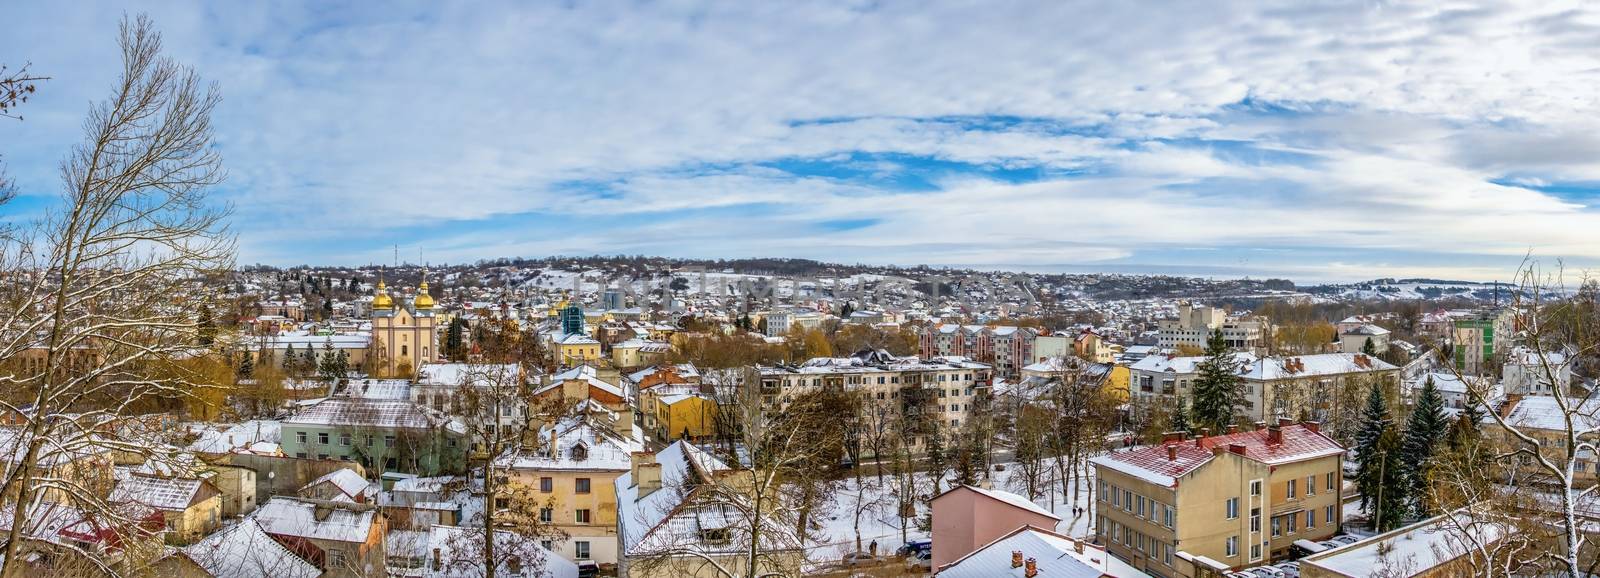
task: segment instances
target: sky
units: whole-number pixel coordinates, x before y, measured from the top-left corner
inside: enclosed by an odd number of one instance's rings
[[[1491,7],[1451,2],[895,2],[192,2],[34,2],[9,5],[0,24],[0,62],[51,77],[14,120],[0,118],[0,154],[23,197],[0,210],[9,221],[35,217],[59,196],[58,162],[82,136],[82,118],[92,102],[106,98],[119,70],[115,28],[124,11],[149,13],[162,33],[167,54],[217,84],[223,98],[213,121],[228,177],[213,198],[232,205],[241,263],[302,264],[450,263],[509,256],[635,254],[705,258],[774,256],[858,263],[1292,278],[1300,282],[1412,276],[1504,281],[1528,255],[1580,269],[1600,264],[1600,56],[1600,11],[1568,1],[1504,2]]]

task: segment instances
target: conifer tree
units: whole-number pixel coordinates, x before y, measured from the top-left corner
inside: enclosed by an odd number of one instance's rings
[[[297,355],[293,344],[289,343],[286,349],[283,364],[283,369],[290,377],[298,377],[300,368],[301,358]]]
[[[252,378],[254,369],[253,355],[248,351],[244,351],[236,371],[238,379],[243,380]]]
[[[1187,403],[1180,399],[1177,405],[1172,412],[1169,431],[1178,432],[1186,432],[1192,430],[1191,426],[1188,414],[1189,414]]]
[[[452,361],[462,361],[464,356],[464,337],[463,332],[466,324],[465,320],[458,317],[453,319],[447,330],[445,342],[445,352],[447,357]]]
[[[1361,353],[1371,357],[1376,357],[1377,353],[1375,343],[1371,337],[1367,337],[1361,349]]]
[[[1363,478],[1371,476],[1374,494],[1371,500],[1375,509],[1368,514],[1377,532],[1386,532],[1403,524],[1408,510],[1408,487],[1406,483],[1400,435],[1391,423],[1379,433],[1371,453],[1371,469],[1363,472]],[[1368,500],[1364,493],[1363,500]]]
[[[1408,421],[1401,445],[1401,462],[1405,468],[1405,477],[1410,486],[1410,492],[1415,501],[1414,508],[1419,515],[1429,515],[1433,507],[1427,500],[1428,486],[1436,450],[1450,424],[1443,410],[1443,401],[1435,385],[1433,378],[1429,376],[1424,383]]]
[[[1235,410],[1242,397],[1241,380],[1238,374],[1238,360],[1228,348],[1220,330],[1214,330],[1207,342],[1204,360],[1197,365],[1198,376],[1194,384],[1193,394],[1192,415],[1195,425],[1217,431],[1223,431],[1234,422]]]
[[[1357,480],[1359,490],[1362,496],[1362,509],[1369,512],[1376,501],[1378,490],[1382,482],[1380,471],[1382,457],[1378,445],[1383,433],[1391,428],[1393,424],[1382,391],[1377,383],[1372,383],[1366,406],[1363,412],[1360,427],[1356,434],[1354,451],[1359,470]]]
[[[208,346],[214,343],[216,334],[216,326],[213,314],[209,306],[203,303],[199,309],[197,323],[197,341],[199,345]]]

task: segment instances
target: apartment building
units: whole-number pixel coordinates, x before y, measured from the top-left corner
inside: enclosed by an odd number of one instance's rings
[[[1222,435],[1189,439],[1184,434],[1170,434],[1163,443],[1117,452],[1090,459],[1096,471],[1096,534],[1111,554],[1153,576],[1197,578],[1215,576],[1234,569],[1264,564],[1283,558],[1296,540],[1323,540],[1337,533],[1340,521],[1342,477],[1340,466],[1345,449],[1321,432],[1316,422],[1296,423],[1281,419],[1277,424],[1248,431],[1233,430]]]
[[[1012,379],[1019,377],[1021,368],[1038,360],[1035,356],[1035,343],[1040,334],[1036,329],[1026,327],[943,324],[925,329],[920,337],[921,356],[925,358],[948,356],[965,357],[981,363],[993,364],[997,377]]]
[[[1226,311],[1220,308],[1183,303],[1178,306],[1177,318],[1164,319],[1158,322],[1157,346],[1164,349],[1182,346],[1204,347],[1214,331],[1221,331],[1229,348],[1252,351],[1264,348],[1272,337],[1273,328],[1269,322],[1262,318],[1243,318],[1229,315]]]
[[[1240,352],[1234,354],[1243,388],[1244,398],[1240,411],[1243,417],[1252,421],[1269,420],[1306,410],[1312,419],[1323,420],[1339,409],[1337,392],[1346,386],[1376,383],[1397,393],[1400,382],[1400,368],[1377,358],[1358,353],[1334,353],[1298,356],[1261,358],[1249,353]],[[1191,400],[1191,389],[1199,374],[1198,365],[1206,359],[1200,356],[1151,355],[1130,366],[1132,396],[1144,406],[1160,403],[1174,404],[1178,399]]]
[[[565,418],[544,428],[539,435],[550,440],[537,450],[504,456],[497,461],[508,470],[508,479],[519,486],[518,491],[530,494],[546,505],[539,512],[540,521],[565,533],[569,538],[561,543],[549,542],[544,547],[574,562],[592,561],[607,567],[618,563],[616,478],[631,471],[630,454],[644,450],[643,442],[632,430],[631,421],[615,420],[593,413]]]
[[[994,371],[992,366],[960,357],[937,357],[924,360],[914,357],[896,357],[885,352],[867,350],[845,358],[815,358],[798,365],[760,366],[762,392],[766,403],[787,406],[797,395],[829,388],[859,392],[867,404],[880,404],[902,412],[915,412],[927,419],[927,423],[946,431],[960,428],[992,383]],[[919,447],[923,440],[919,439],[913,445]]]
[[[1514,315],[1510,309],[1450,313],[1453,323],[1451,334],[1456,369],[1466,375],[1483,375],[1489,372],[1497,354],[1503,354],[1510,348],[1514,331]]]

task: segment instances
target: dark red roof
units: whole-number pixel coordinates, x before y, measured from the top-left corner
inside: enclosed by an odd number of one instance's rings
[[[1282,440],[1278,443],[1270,443],[1268,428],[1139,447],[1127,451],[1115,452],[1102,457],[1161,476],[1178,478],[1194,470],[1212,458],[1215,448],[1220,447],[1230,452],[1230,445],[1241,445],[1244,457],[1270,465],[1275,465],[1340,454],[1344,453],[1344,448],[1330,438],[1302,424],[1290,424],[1280,428]],[[1176,459],[1169,459],[1168,446],[1176,447]]]

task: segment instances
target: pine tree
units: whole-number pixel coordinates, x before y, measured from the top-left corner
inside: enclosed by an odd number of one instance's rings
[[[297,355],[293,344],[291,343],[286,348],[283,366],[285,373],[292,377],[299,377],[301,358]]]
[[[942,485],[949,466],[945,452],[942,433],[936,428],[927,436],[926,445],[926,458],[929,465],[929,473],[934,483],[934,490],[932,494],[936,495],[942,492]]]
[[[1375,494],[1371,500],[1375,508],[1369,515],[1377,532],[1385,532],[1403,524],[1409,508],[1407,497],[1409,488],[1405,482],[1404,466],[1400,436],[1393,425],[1389,425],[1383,429],[1376,439],[1371,456],[1371,472],[1363,472],[1363,478],[1371,476]],[[1368,500],[1364,493],[1363,500]]]
[[[1357,432],[1354,447],[1356,460],[1359,465],[1358,487],[1362,497],[1362,509],[1371,513],[1371,507],[1375,505],[1378,490],[1381,486],[1380,467],[1379,440],[1385,431],[1389,430],[1393,425],[1382,391],[1377,383],[1372,383],[1366,406],[1363,412],[1360,428]]]
[[[338,373],[337,362],[337,357],[333,349],[331,338],[325,341],[323,348],[323,352],[316,366],[320,377],[325,380],[330,381],[335,381],[342,376]]]
[[[1410,486],[1410,493],[1415,502],[1414,511],[1420,515],[1429,515],[1433,508],[1427,497],[1434,456],[1438,446],[1450,424],[1443,410],[1443,400],[1435,386],[1433,378],[1429,376],[1424,383],[1408,421],[1401,445],[1401,462],[1405,467],[1404,475]]]
[[[1193,389],[1192,417],[1195,425],[1215,431],[1223,431],[1234,422],[1235,410],[1242,397],[1241,380],[1238,374],[1238,360],[1228,348],[1220,330],[1215,330],[1208,340],[1204,360],[1197,365],[1197,376]]]
[[[1375,344],[1371,337],[1367,337],[1361,349],[1361,353],[1371,357],[1376,357],[1377,353]]]

